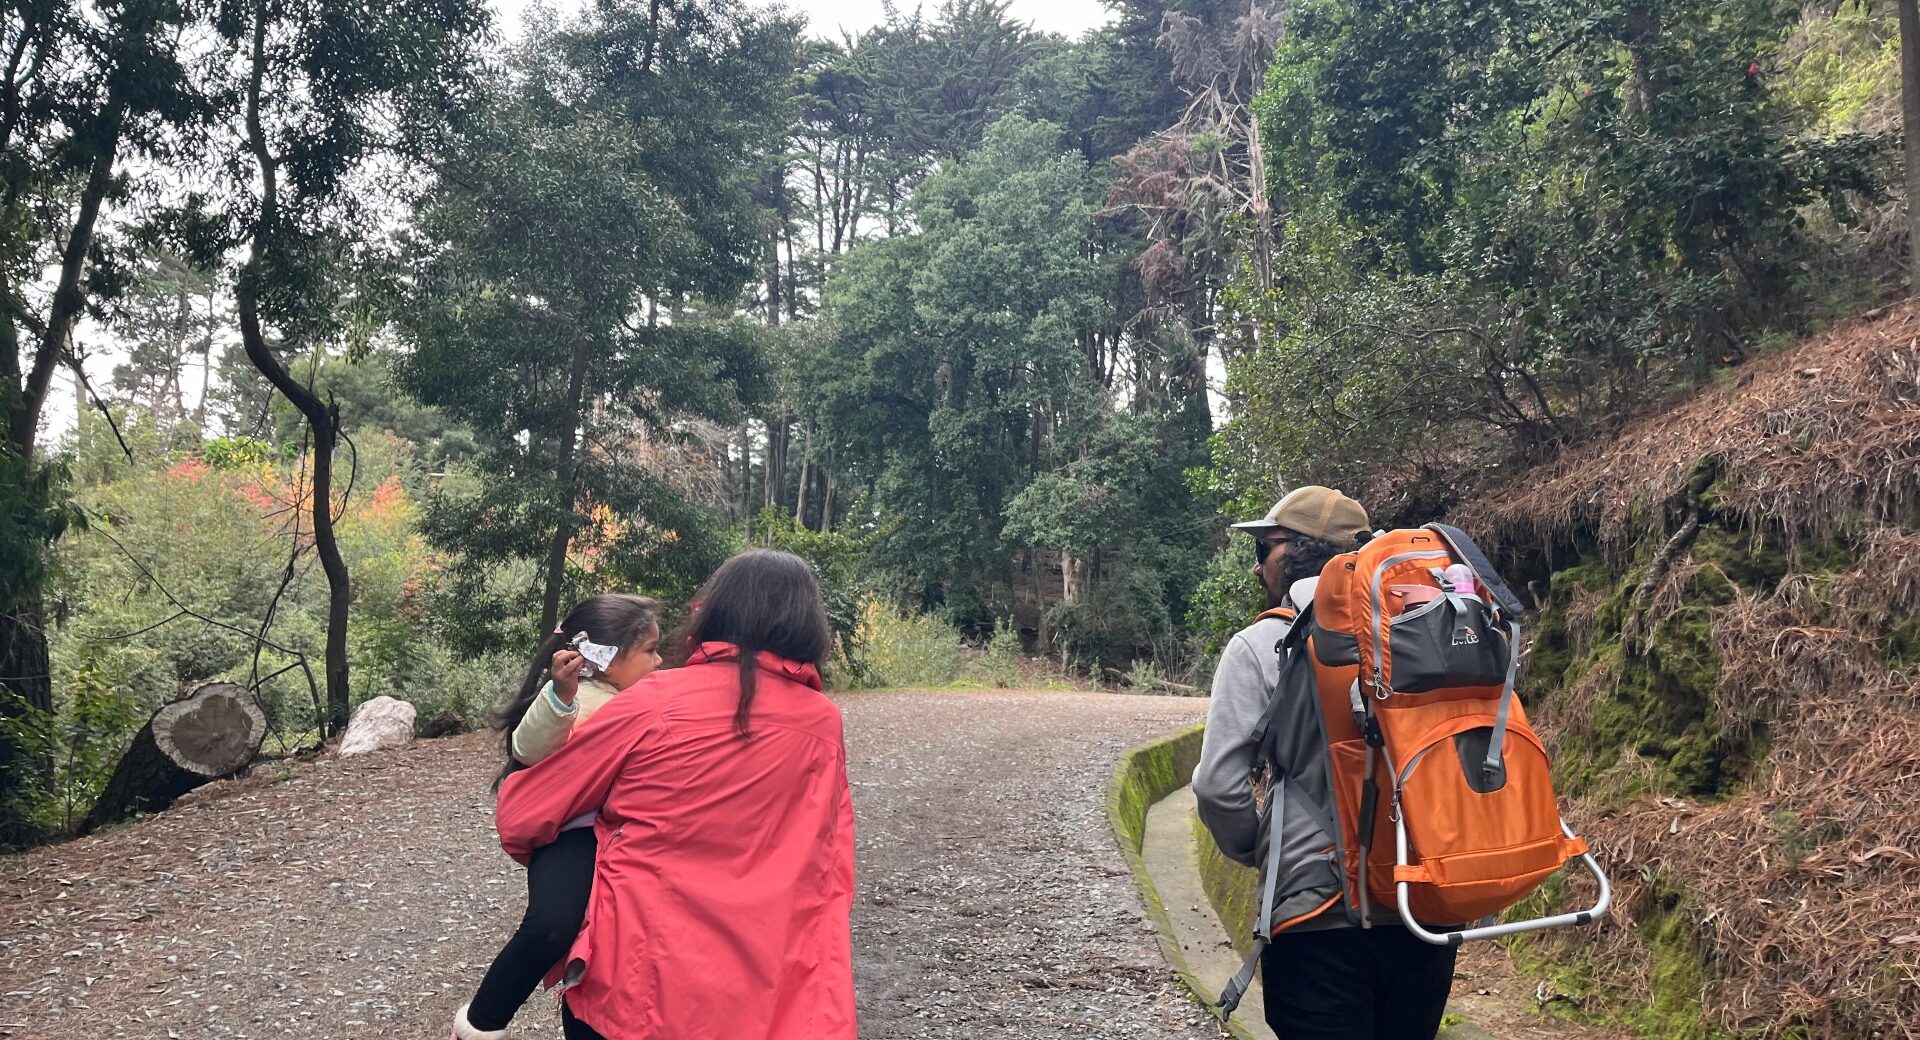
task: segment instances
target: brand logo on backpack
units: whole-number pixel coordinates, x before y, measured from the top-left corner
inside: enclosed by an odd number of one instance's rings
[[[1478,634],[1471,626],[1463,626],[1454,630],[1451,640],[1451,645],[1478,645],[1481,641]]]

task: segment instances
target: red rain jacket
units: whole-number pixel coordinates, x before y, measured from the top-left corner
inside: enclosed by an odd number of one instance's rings
[[[732,730],[738,694],[738,649],[709,642],[683,668],[654,672],[603,707],[547,760],[507,777],[499,794],[497,825],[504,850],[524,864],[532,850],[553,841],[566,822],[597,809],[598,857],[586,922],[567,960],[567,1005],[576,1017],[613,1040],[856,1040],[850,930],[855,847],[841,713],[825,695],[816,668],[761,653],[748,741]]]

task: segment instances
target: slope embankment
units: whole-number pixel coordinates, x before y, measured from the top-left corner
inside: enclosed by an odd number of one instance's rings
[[[1454,512],[1453,520],[1498,546],[1507,572],[1537,603],[1526,677],[1528,704],[1553,744],[1560,788],[1621,886],[1616,913],[1595,932],[1546,937],[1518,952],[1539,954],[1546,987],[1582,1013],[1619,1019],[1650,1036],[1920,1037],[1920,308],[1909,302],[1736,370],[1724,380],[1626,427],[1621,434],[1515,478]],[[1552,887],[1541,899],[1576,903],[1588,893]]]

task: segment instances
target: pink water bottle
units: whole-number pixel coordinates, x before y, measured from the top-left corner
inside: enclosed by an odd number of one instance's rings
[[[1454,593],[1464,595],[1475,595],[1476,587],[1473,573],[1470,567],[1463,564],[1454,564],[1447,567],[1443,573],[1444,579]]]

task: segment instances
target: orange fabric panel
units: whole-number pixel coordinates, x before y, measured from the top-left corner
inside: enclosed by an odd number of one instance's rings
[[[1498,850],[1540,842],[1556,842],[1561,833],[1546,754],[1530,729],[1512,726],[1503,756],[1507,782],[1499,789],[1485,794],[1474,791],[1449,737],[1433,744],[1431,752],[1420,759],[1404,782],[1400,796],[1407,809],[1407,827],[1412,855],[1425,859],[1422,850]]]
[[[1337,892],[1319,907],[1274,926],[1271,934],[1276,934],[1320,916],[1340,902],[1342,896]]]

